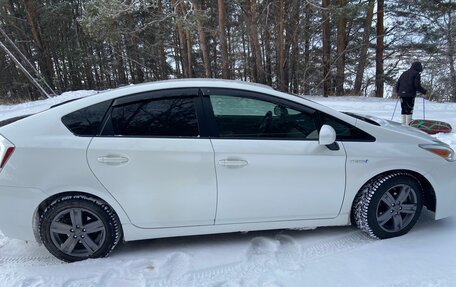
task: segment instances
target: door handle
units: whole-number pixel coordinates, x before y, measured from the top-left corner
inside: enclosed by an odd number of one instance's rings
[[[113,155],[106,155],[108,156],[102,156],[97,158],[98,162],[103,163],[110,165],[114,165],[121,164],[128,162],[129,159],[126,157],[119,156]]]
[[[242,167],[247,165],[248,163],[249,162],[245,160],[225,159],[221,159],[223,160],[219,160],[219,165],[223,166],[234,167]]]

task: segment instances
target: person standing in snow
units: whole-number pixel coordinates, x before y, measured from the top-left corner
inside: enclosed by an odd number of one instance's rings
[[[402,117],[402,124],[408,125],[412,119],[413,110],[416,96],[417,92],[424,94],[428,91],[421,86],[421,79],[420,74],[423,70],[423,65],[419,62],[415,62],[411,64],[411,68],[401,74],[396,84],[395,90],[401,101]]]

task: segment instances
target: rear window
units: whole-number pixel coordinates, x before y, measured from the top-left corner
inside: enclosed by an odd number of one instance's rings
[[[197,137],[199,134],[199,130],[194,102],[194,98],[190,97],[171,97],[169,98],[155,99],[144,101],[130,103],[113,107],[109,119],[103,132],[103,135],[110,136],[128,136],[151,137],[157,136],[160,137]]]
[[[71,113],[62,117],[62,121],[65,126],[74,134],[78,136],[94,136],[99,134],[101,127],[103,119],[109,107],[110,107],[111,101],[105,101],[79,110]]]

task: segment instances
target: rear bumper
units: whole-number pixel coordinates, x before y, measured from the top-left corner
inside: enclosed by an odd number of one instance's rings
[[[47,195],[40,190],[31,188],[19,187],[0,186],[0,229],[4,234],[5,236],[18,239],[30,241],[36,241],[33,229],[33,219],[35,211],[41,202],[47,198]]]

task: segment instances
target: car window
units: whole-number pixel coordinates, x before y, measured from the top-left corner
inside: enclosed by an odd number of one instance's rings
[[[327,124],[334,128],[336,132],[336,141],[375,141],[375,138],[367,133],[351,125],[333,117],[326,114],[322,114],[322,120],[323,124]]]
[[[193,97],[172,97],[158,99],[146,100],[125,104],[113,107],[103,135],[128,136],[154,136],[177,137],[195,137],[199,135],[198,124]]]
[[[227,138],[255,138],[259,137],[270,138],[303,139],[317,140],[318,136],[316,120],[314,114],[293,109],[280,104],[258,99],[234,96],[220,95],[211,95],[210,100],[214,114],[215,119],[220,137]]]
[[[67,128],[74,134],[80,136],[94,136],[100,133],[101,126],[102,122],[105,115],[112,101],[105,101],[100,103],[87,107],[71,113],[62,117],[62,121]]]

